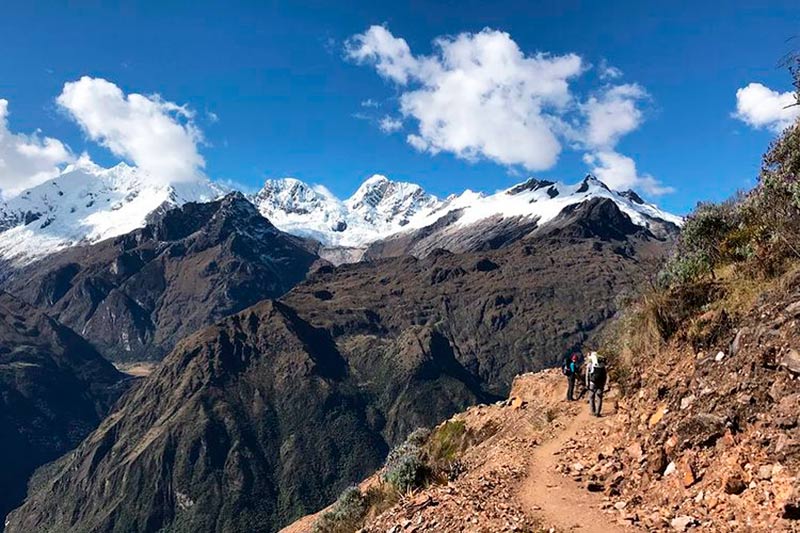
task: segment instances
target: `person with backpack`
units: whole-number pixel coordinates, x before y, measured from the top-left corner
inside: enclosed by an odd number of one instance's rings
[[[596,352],[592,351],[589,357],[589,363],[586,368],[586,386],[589,391],[589,400],[591,412],[594,416],[601,417],[603,395],[607,380],[607,371],[605,358]]]
[[[562,373],[568,378],[567,401],[575,401],[574,393],[575,383],[580,370],[580,357],[578,354],[574,354],[565,359],[562,369]]]

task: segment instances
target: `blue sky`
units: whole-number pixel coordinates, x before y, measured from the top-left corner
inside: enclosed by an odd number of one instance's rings
[[[90,138],[92,130],[56,102],[66,83],[87,76],[108,80],[126,93],[156,94],[194,111],[193,123],[205,140],[199,147],[207,175],[257,188],[266,177],[292,176],[324,185],[340,196],[348,196],[366,176],[377,173],[415,182],[441,196],[467,188],[490,191],[516,183],[529,175],[574,183],[587,172],[586,154],[610,151],[632,159],[640,176],[648,175],[675,192],[649,197],[674,212],[685,213],[699,200],[719,200],[754,183],[761,154],[775,133],[768,119],[736,120],[737,90],[757,82],[779,93],[791,90],[789,74],[777,65],[782,56],[800,43],[788,39],[800,34],[800,6],[795,2],[729,2],[723,12],[717,2],[631,2],[436,2],[380,3],[152,2],[133,7],[99,3],[20,2],[3,6],[0,21],[0,98],[8,100],[10,131],[29,134],[35,131],[63,142],[75,155],[86,150],[95,161],[108,166],[121,158]],[[582,61],[581,73],[571,78],[569,90],[579,101],[601,96],[613,85],[637,86],[644,93],[631,98],[639,115],[636,125],[609,145],[590,147],[570,136],[558,138],[562,149],[554,166],[532,169],[510,156],[511,164],[478,149],[470,161],[446,148],[456,141],[442,140],[437,154],[412,148],[406,136],[418,134],[420,116],[400,112],[400,98],[428,80],[403,84],[379,73],[377,56],[352,54],[360,41],[351,41],[349,58],[344,43],[375,25],[384,25],[394,39],[404,39],[416,59],[437,55],[433,39],[489,29],[505,32],[527,58],[541,51],[553,58],[575,53]],[[384,134],[377,123],[384,116],[404,118],[402,130]],[[619,78],[600,79],[600,65],[611,65],[625,74]],[[363,106],[369,100],[379,107]]]

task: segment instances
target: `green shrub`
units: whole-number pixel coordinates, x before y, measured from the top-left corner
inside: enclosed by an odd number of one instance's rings
[[[317,520],[312,529],[313,533],[352,533],[362,526],[368,510],[368,503],[367,499],[356,486],[351,486],[344,490],[339,497],[330,510],[322,514]]]
[[[690,282],[712,273],[712,267],[710,262],[708,256],[702,253],[697,252],[693,253],[677,253],[669,259],[658,276],[659,287],[669,287]]]
[[[428,469],[422,458],[422,448],[418,445],[407,441],[392,450],[388,455],[381,478],[396,490],[402,493],[408,492],[423,485],[428,475]]]
[[[414,446],[421,447],[427,442],[431,435],[431,430],[424,427],[420,427],[411,432],[407,437],[405,442]]]
[[[457,456],[469,445],[468,440],[469,436],[464,421],[448,421],[443,424],[431,435],[428,446],[428,451],[431,463],[435,464],[444,463],[449,463],[457,459]]]

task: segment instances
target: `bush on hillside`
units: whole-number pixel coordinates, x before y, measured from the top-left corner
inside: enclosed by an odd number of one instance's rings
[[[351,533],[356,530],[362,525],[368,509],[368,503],[367,499],[356,486],[351,486],[344,490],[339,497],[330,510],[322,514],[316,521],[312,530],[313,533]]]
[[[383,480],[389,484],[398,491],[402,493],[408,492],[414,489],[422,486],[427,476],[427,468],[421,457],[422,449],[419,447],[406,442],[392,449],[387,459],[382,476]]]
[[[610,372],[626,393],[638,388],[641,362],[655,356],[664,343],[678,337],[697,350],[711,349],[727,340],[739,314],[750,306],[763,287],[800,260],[800,118],[773,142],[764,156],[757,186],[747,194],[740,194],[724,203],[701,203],[686,220],[671,257],[660,271],[656,283],[643,290],[616,322],[608,327],[603,337],[603,351],[611,356]],[[800,105],[800,55],[792,71]]]
[[[671,287],[688,283],[707,277],[713,278],[717,269],[731,264],[742,268],[749,273],[769,277],[782,273],[787,259],[800,259],[800,119],[773,141],[763,158],[757,186],[745,196],[741,194],[730,200],[719,204],[701,203],[686,220],[673,255],[660,274],[659,279],[661,287]],[[797,56],[790,67],[798,91],[797,98],[800,106],[800,56]]]

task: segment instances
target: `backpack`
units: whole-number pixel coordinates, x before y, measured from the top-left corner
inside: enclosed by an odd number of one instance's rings
[[[596,386],[604,386],[606,382],[607,376],[607,371],[604,359],[600,359],[594,366],[590,375],[590,379],[592,383]]]
[[[572,364],[572,356],[568,356],[563,360],[562,371],[563,375],[568,377],[574,374],[571,368]],[[577,361],[575,364],[576,372],[579,365]]]

